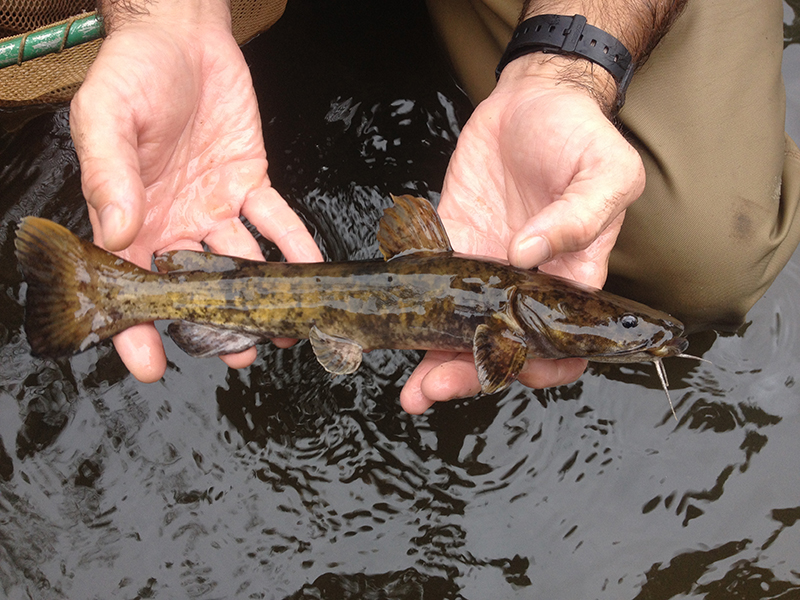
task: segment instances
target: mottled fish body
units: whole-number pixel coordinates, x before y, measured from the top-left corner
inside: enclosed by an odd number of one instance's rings
[[[193,356],[209,356],[239,351],[272,337],[309,338],[319,362],[332,373],[345,374],[358,369],[363,351],[378,348],[473,351],[483,393],[505,389],[517,376],[527,357],[554,358],[579,357],[602,362],[659,362],[664,357],[678,355],[686,348],[682,324],[667,314],[626,299],[539,272],[518,269],[502,263],[454,254],[434,207],[424,200],[403,195],[383,214],[377,235],[385,260],[332,263],[268,263],[187,251],[169,252],[155,260],[160,273],[144,270],[81,239],[51,221],[30,217],[22,220],[16,239],[17,255],[27,286],[25,328],[33,354],[54,358],[78,353],[134,325],[161,319],[173,320],[167,331],[180,347]]]

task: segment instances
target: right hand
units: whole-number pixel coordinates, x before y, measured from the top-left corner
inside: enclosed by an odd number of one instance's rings
[[[227,3],[217,2],[217,10],[201,10],[181,15],[184,4],[158,3],[150,13],[125,19],[109,34],[71,106],[70,125],[82,172],[82,183],[97,244],[147,269],[154,254],[177,249],[202,250],[202,242],[218,253],[263,260],[258,244],[239,218],[241,214],[277,245],[289,261],[319,261],[322,256],[303,224],[270,183],[257,101],[247,65],[231,33]],[[115,347],[132,374],[141,381],[153,382],[165,374],[166,360],[160,336],[151,323],[131,328],[114,338]],[[253,349],[223,358],[232,367],[244,367],[256,357]],[[155,12],[161,6],[166,14]]]
[[[645,175],[641,158],[604,114],[595,98],[583,89],[558,80],[558,66],[552,58],[532,54],[509,63],[493,93],[477,107],[461,133],[445,178],[439,211],[455,250],[466,254],[496,257],[526,269],[541,265],[541,270],[600,288],[606,279],[608,259],[619,232],[626,208],[643,192]],[[438,401],[475,395],[481,390],[472,353],[429,352],[404,386],[400,400],[406,412],[421,413]],[[584,359],[569,358],[557,360],[528,359],[518,379],[524,384],[538,388],[566,384],[578,378],[587,366]]]

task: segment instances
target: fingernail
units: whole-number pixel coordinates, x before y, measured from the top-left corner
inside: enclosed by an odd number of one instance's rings
[[[124,224],[124,212],[116,205],[112,204],[108,204],[99,212],[99,218],[102,230],[103,240],[104,245],[108,247],[113,246],[113,241],[119,234]]]
[[[522,240],[517,247],[517,266],[525,268],[531,268],[539,265],[545,262],[551,258],[551,250],[549,242],[546,238],[539,236],[536,236]]]

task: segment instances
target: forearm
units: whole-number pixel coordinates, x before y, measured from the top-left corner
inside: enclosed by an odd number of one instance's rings
[[[177,24],[206,24],[215,23],[230,28],[230,0],[97,0],[97,9],[104,22],[106,33],[109,34],[128,23],[141,22],[173,22]]]
[[[558,14],[567,15],[580,14],[586,17],[588,23],[602,29],[620,40],[630,52],[637,67],[644,63],[649,55],[685,7],[687,0],[525,0],[521,16],[521,20],[540,14]]]
[[[573,15],[578,14],[585,16],[588,23],[605,31],[621,41],[631,54],[636,68],[641,66],[684,8],[687,0],[526,0],[519,21],[543,14]],[[540,55],[526,59],[526,64],[517,66],[517,73],[550,71],[557,79],[584,89],[595,98],[607,114],[611,114],[616,103],[617,84],[606,70],[576,56],[552,55]]]

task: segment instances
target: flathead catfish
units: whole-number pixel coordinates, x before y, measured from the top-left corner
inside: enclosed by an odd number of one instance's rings
[[[56,358],[76,354],[136,324],[162,319],[174,320],[167,330],[178,346],[192,356],[203,357],[236,352],[272,337],[309,338],[318,361],[332,374],[350,374],[360,366],[363,351],[376,348],[472,351],[484,394],[506,389],[518,375],[526,358],[579,357],[598,362],[655,362],[666,392],[661,358],[681,355],[687,345],[680,322],[664,313],[606,292],[532,270],[524,270],[490,260],[455,254],[433,205],[422,199],[402,195],[383,213],[377,236],[384,260],[320,263],[266,263],[198,252],[172,251],[156,259],[158,273],[140,268],[81,239],[51,221],[33,217],[24,218],[17,233],[16,254],[27,285],[25,329],[33,355]]]

